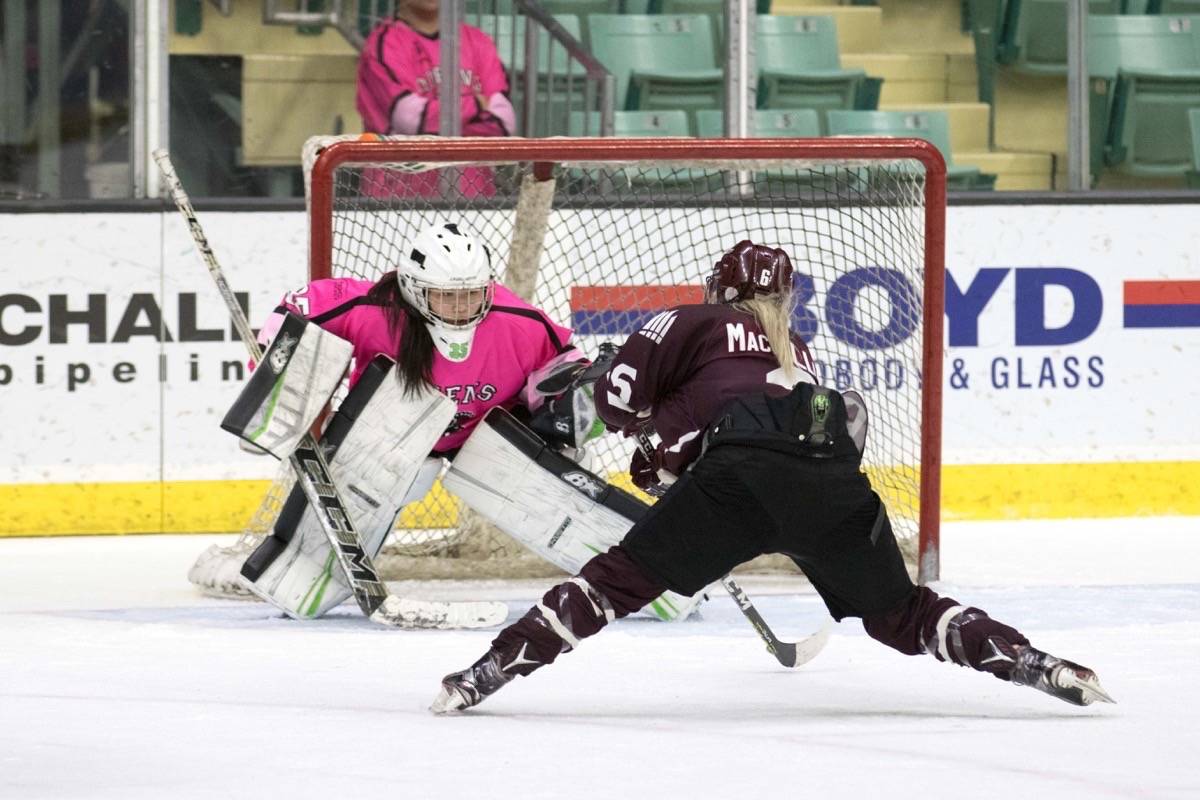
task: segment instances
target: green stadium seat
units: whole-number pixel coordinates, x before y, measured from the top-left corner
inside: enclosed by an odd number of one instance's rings
[[[764,138],[814,138],[821,136],[821,127],[819,113],[812,109],[767,110],[760,109],[753,112],[753,136]],[[720,110],[704,110],[696,113],[697,124],[696,133],[700,138],[718,138],[724,136],[724,112]]]
[[[701,13],[723,18],[725,6],[725,0],[648,0],[647,7],[647,13],[668,14],[695,13]],[[756,0],[756,13],[761,14],[769,14],[771,4],[770,0]]]
[[[947,165],[947,184],[949,188],[964,190],[984,190],[994,188],[995,176],[983,173],[978,168],[954,165],[951,152],[948,117],[944,111],[830,111],[827,115],[830,136],[887,136],[924,139],[934,145],[942,153]]]
[[[623,137],[650,137],[691,136],[687,112],[681,110],[667,110],[663,111],[614,111],[614,136]],[[568,128],[569,136],[597,136],[598,114],[577,111],[571,113]]]
[[[648,0],[646,4],[646,13],[653,14],[705,14],[710,18],[714,40],[714,46],[719,53],[722,49],[725,14],[725,2],[721,0]],[[768,14],[770,9],[770,0],[756,0],[756,14]]]
[[[621,0],[541,0],[540,4],[548,12],[554,15],[563,14],[570,14],[582,17],[592,14],[612,14],[621,13]]]
[[[1146,0],[1145,13],[1150,14],[1181,15],[1200,15],[1200,0]],[[1134,13],[1127,5],[1126,13]]]
[[[613,73],[616,81],[616,105],[619,110],[657,110],[680,109],[688,111],[690,120],[696,110],[723,107],[724,84],[723,71],[717,64],[709,18],[704,15],[593,15],[589,16],[590,46],[595,57]]]
[[[1200,70],[1166,72],[1122,69],[1113,92],[1104,157],[1105,165],[1127,174],[1144,177],[1167,177],[1181,175],[1191,167],[1190,133],[1187,114],[1191,109],[1200,107]]]
[[[1092,17],[1089,27],[1088,64],[1091,77],[1091,103],[1092,167],[1095,174],[1106,168],[1137,177],[1182,177],[1192,165],[1188,111],[1200,107],[1200,18],[1161,16]]]
[[[603,181],[617,179],[643,185],[654,184],[670,191],[693,193],[705,193],[719,190],[724,184],[723,174],[717,171],[690,168],[675,170],[665,166],[649,166],[641,170],[633,170],[619,167],[602,171],[569,169],[569,191],[604,190]],[[691,130],[688,113],[677,109],[658,111],[614,111],[614,135],[620,137],[689,137]],[[588,115],[582,112],[573,112],[570,117],[569,132],[571,136],[596,135],[598,122],[595,114]]]
[[[468,23],[474,24],[472,16],[478,14],[512,15],[513,11],[513,0],[466,0],[463,7]],[[396,5],[395,0],[368,0],[367,5],[374,5],[378,7],[387,7]],[[391,8],[380,8],[389,13]],[[364,4],[360,1],[360,6]]]
[[[1090,76],[1115,79],[1120,69],[1187,69],[1200,66],[1200,53],[1196,36],[1200,21],[1184,17],[1144,16],[1097,16],[1089,18],[1088,45],[1088,68]]]
[[[1186,174],[1187,187],[1200,190],[1200,109],[1190,109],[1188,115],[1192,156],[1192,167]]]
[[[174,17],[175,23],[174,29],[175,33],[181,36],[196,36],[201,32],[203,25],[203,11],[201,0],[176,0]]]
[[[794,168],[772,168],[756,170],[753,174],[753,183],[756,189],[771,196],[790,195],[808,196],[820,186],[830,190],[852,187],[864,188],[868,175],[866,170],[858,168],[828,167],[823,169],[798,171]],[[769,110],[759,109],[753,112],[753,136],[763,138],[815,138],[821,136],[821,121],[818,112],[812,109]],[[723,111],[699,111],[697,115],[697,134],[705,139],[724,136]]]
[[[994,114],[995,102],[995,75],[998,63],[1001,57],[1004,0],[964,0],[964,24],[969,26],[974,44],[978,91],[977,95],[980,102],[988,103]]]
[[[1067,70],[1067,0],[1006,0],[997,46],[996,58],[999,63],[1011,65],[1017,71],[1034,74],[1065,75]],[[1122,0],[1088,0],[1089,15],[1119,15],[1122,10]]]
[[[588,17],[594,14],[616,14],[622,11],[622,0],[541,0],[541,5],[545,10],[553,15],[576,15],[581,22],[581,35],[576,34],[576,38],[586,45],[589,40]]]
[[[724,110],[709,109],[698,111],[695,116],[696,123],[695,134],[701,138],[720,138],[725,135],[724,126]]]
[[[867,74],[861,69],[842,69],[838,52],[836,25],[832,16],[760,16],[757,21],[756,56],[759,73],[758,104],[761,109],[791,109],[810,108],[823,112],[836,109],[849,110],[858,108],[858,97]]]

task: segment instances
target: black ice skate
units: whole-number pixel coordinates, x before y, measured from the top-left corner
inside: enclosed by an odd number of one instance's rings
[[[1095,673],[1086,667],[1058,658],[1029,646],[1017,648],[1015,663],[1011,669],[1010,680],[1017,685],[1027,685],[1075,705],[1085,706],[1097,701],[1116,703],[1101,686]]]
[[[436,714],[461,711],[477,705],[513,679],[515,675],[506,674],[500,665],[500,654],[490,650],[483,657],[466,670],[448,675],[442,680],[441,690],[430,707],[430,711]]]

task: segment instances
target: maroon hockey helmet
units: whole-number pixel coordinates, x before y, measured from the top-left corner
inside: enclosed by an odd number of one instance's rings
[[[742,240],[720,258],[706,282],[706,297],[709,302],[728,303],[748,299],[754,296],[791,291],[793,268],[789,257],[784,250],[756,244],[749,240]]]

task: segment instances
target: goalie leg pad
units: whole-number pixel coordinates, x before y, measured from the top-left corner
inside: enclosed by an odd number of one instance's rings
[[[546,446],[543,440],[503,409],[491,409],[458,453],[443,480],[444,486],[474,510],[531,551],[570,574],[577,574],[589,560],[620,543],[632,525],[649,509],[646,504]],[[684,619],[704,600],[704,592],[689,597],[667,591],[649,602],[644,613],[662,620]]]
[[[406,398],[388,359],[376,359],[347,397],[322,438],[322,447],[334,449],[329,466],[367,553],[376,556],[402,507],[427,492],[442,467],[441,458],[428,458],[429,452],[453,417],[455,404],[434,390]],[[295,618],[316,618],[347,599],[352,594],[316,517],[298,488],[294,488],[276,523],[275,530],[246,561],[241,572],[249,590]]]
[[[289,312],[265,355],[222,422],[221,427],[282,460],[291,454],[318,417],[338,386],[350,361],[353,347],[350,343]]]

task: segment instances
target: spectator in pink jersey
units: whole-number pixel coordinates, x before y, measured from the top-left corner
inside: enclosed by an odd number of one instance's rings
[[[357,105],[367,132],[404,135],[439,134],[440,84],[439,0],[400,0],[394,21],[379,24],[368,37],[360,56],[357,81]],[[460,108],[463,136],[509,136],[515,132],[515,113],[508,96],[508,82],[493,41],[480,29],[464,24],[460,28],[461,83]],[[413,176],[389,176],[385,193],[428,196],[438,192],[435,172]],[[490,169],[477,167],[463,169],[459,187],[464,196],[490,195],[495,192]]]

